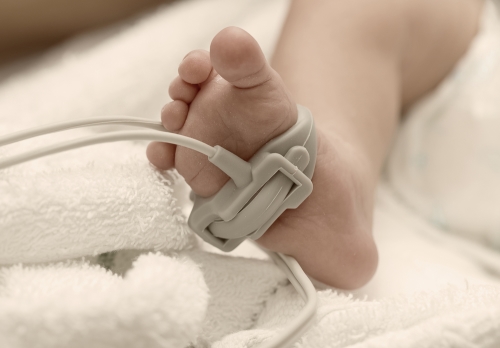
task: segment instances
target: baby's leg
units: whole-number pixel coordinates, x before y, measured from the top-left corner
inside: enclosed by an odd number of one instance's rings
[[[356,147],[369,161],[375,173],[379,171],[402,110],[436,86],[450,71],[467,49],[476,32],[483,0],[354,0],[348,1],[294,0],[272,63],[273,68],[280,74],[298,103],[309,106],[317,121],[348,143]]]
[[[167,129],[202,140],[212,145],[219,144],[245,159],[249,158],[266,142],[287,130],[296,120],[295,102],[308,106],[316,118],[318,134],[318,156],[313,180],[315,190],[299,208],[286,211],[257,242],[269,249],[294,256],[307,274],[327,284],[348,289],[359,287],[373,276],[377,263],[377,253],[371,232],[374,190],[382,162],[396,127],[401,109],[408,100],[419,95],[413,89],[412,74],[419,76],[410,48],[419,53],[428,48],[424,45],[416,48],[406,40],[415,38],[407,23],[413,13],[407,6],[418,2],[423,3],[431,0],[380,0],[322,1],[303,0],[294,2],[273,63],[293,91],[288,91],[282,79],[266,62],[257,44],[248,34],[237,28],[224,29],[213,39],[210,52],[198,50],[190,53],[179,66],[179,77],[172,82],[169,92],[173,100],[162,110],[162,122]],[[185,148],[163,143],[152,143],[148,148],[148,156],[152,163],[161,168],[177,168],[198,195],[208,196],[216,192],[229,179],[204,157]],[[476,29],[477,11],[476,16],[460,17],[462,27],[469,28],[453,48],[457,54],[444,62],[436,58],[436,65],[450,68],[467,46]],[[446,69],[437,70],[443,73],[423,77],[422,94],[446,73]],[[466,4],[468,0],[438,0],[444,2]],[[441,32],[449,27],[447,20],[442,18]]]
[[[340,239],[339,235],[371,234],[374,190],[387,152],[402,113],[417,99],[434,88],[450,71],[467,49],[476,33],[483,0],[351,0],[347,1],[295,0],[292,5],[271,65],[281,76],[297,102],[311,109],[318,126],[326,136],[330,146],[323,147],[323,156],[331,159],[318,162],[328,162],[327,176],[314,175],[315,187],[332,185],[334,194],[323,203],[330,208],[326,214],[324,234],[317,242],[308,239],[306,232],[293,237],[304,245],[312,246],[316,253],[304,248],[294,249],[296,258],[303,265],[309,262],[319,262],[322,252],[332,260],[322,268],[323,279],[330,279],[330,284],[338,284],[338,272],[349,272],[353,278],[345,280],[351,286],[361,285],[373,270],[369,265],[376,260],[370,246],[352,248],[357,243]],[[281,229],[273,229],[259,241],[272,250],[291,234]],[[321,193],[314,191],[308,205]],[[357,210],[357,215],[347,213],[349,209]],[[286,216],[291,216],[294,211],[289,211]]]

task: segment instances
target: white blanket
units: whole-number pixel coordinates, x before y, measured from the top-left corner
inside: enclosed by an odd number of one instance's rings
[[[160,172],[148,164],[144,154],[146,142],[123,142],[86,148],[41,159],[0,172],[0,347],[254,347],[286,325],[304,304],[282,273],[262,252],[246,242],[227,256],[202,243],[187,229],[185,215],[189,213],[188,188],[174,172]],[[500,346],[500,289],[497,276],[500,272],[500,255],[485,247],[454,237],[432,226],[405,207],[382,181],[377,198],[374,232],[380,252],[380,266],[372,282],[354,293],[336,291],[317,284],[320,301],[316,323],[298,342],[296,347],[445,347],[468,346],[495,347]],[[158,119],[161,106],[167,102],[168,83],[175,77],[178,63],[189,50],[208,47],[211,39],[221,28],[236,24],[255,36],[269,58],[287,10],[287,0],[191,0],[172,4],[119,25],[82,36],[56,48],[49,53],[0,72],[0,134],[53,121],[110,114],[123,114]],[[28,147],[118,127],[103,127],[93,130],[78,130],[42,138],[0,150],[0,155],[17,152]]]

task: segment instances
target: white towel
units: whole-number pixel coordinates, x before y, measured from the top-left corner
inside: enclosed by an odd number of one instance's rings
[[[77,261],[27,267],[22,265],[0,269],[0,348],[25,347],[71,347],[80,348],[97,347],[183,347],[199,335],[200,327],[206,312],[209,295],[200,269],[187,257],[170,258],[156,253],[139,257],[130,271],[122,278],[100,267]]]
[[[113,144],[66,154],[81,160],[81,164],[74,163],[50,170],[33,170],[14,168],[10,171],[0,172],[0,263],[33,262],[51,261],[97,254],[120,249],[183,249],[192,247],[197,243],[193,233],[188,230],[185,219],[172,193],[175,188],[175,173],[158,171],[147,163],[143,147],[131,144]],[[101,151],[107,153],[108,163],[93,163],[90,156],[99,156]],[[120,154],[112,159],[112,154]]]
[[[460,287],[450,286],[439,291],[418,293],[411,295],[392,297],[377,301],[360,301],[348,296],[327,290],[319,292],[319,306],[317,322],[294,346],[298,348],[335,347],[367,348],[406,347],[497,347],[500,343],[500,292],[498,286],[480,286]],[[278,290],[269,301],[255,329],[229,335],[212,346],[216,348],[235,348],[252,347],[270,337],[285,326],[287,322],[297,315],[302,305],[294,289],[290,286]]]

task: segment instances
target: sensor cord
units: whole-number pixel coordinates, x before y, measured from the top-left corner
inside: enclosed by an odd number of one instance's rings
[[[45,156],[82,147],[96,144],[128,140],[142,140],[166,142],[186,147],[207,155],[209,159],[215,155],[217,149],[200,141],[177,134],[168,132],[163,127],[161,123],[146,119],[126,116],[108,116],[102,117],[75,120],[51,124],[33,128],[8,135],[0,136],[0,147],[20,141],[38,136],[66,130],[76,128],[109,124],[118,124],[153,129],[149,131],[115,131],[97,135],[93,135],[49,146],[8,157],[0,159],[0,170]],[[308,328],[314,322],[317,306],[317,296],[315,288],[296,260],[290,256],[264,249],[252,240],[248,239],[269,255],[271,258],[286,275],[306,304],[297,317],[292,320],[286,328],[280,331],[270,339],[262,343],[258,348],[282,348],[291,346]],[[239,176],[249,176],[248,167],[235,162],[235,167],[240,169],[223,170],[234,180],[233,176],[238,180]],[[235,156],[230,160],[247,162]]]

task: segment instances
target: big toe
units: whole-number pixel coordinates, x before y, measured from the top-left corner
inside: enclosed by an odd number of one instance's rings
[[[214,38],[211,43],[210,50],[210,58],[213,66],[219,75],[234,86],[241,88],[250,88],[261,84],[269,80],[272,75],[272,70],[267,62],[263,53],[256,40],[248,33],[241,28],[233,27],[228,27],[219,32]]]

